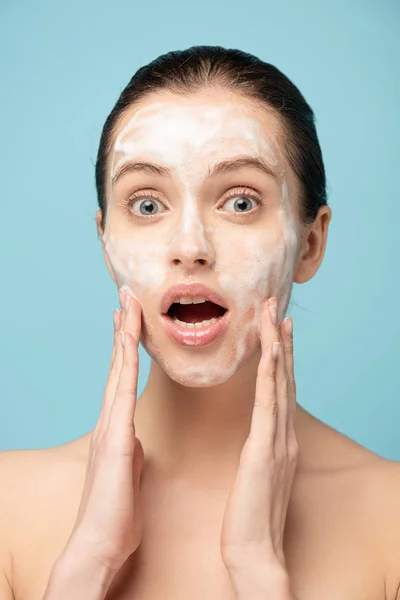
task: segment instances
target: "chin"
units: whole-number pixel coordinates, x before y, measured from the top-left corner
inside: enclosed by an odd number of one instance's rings
[[[183,370],[167,370],[164,364],[163,370],[173,381],[185,387],[192,388],[210,388],[224,383],[230,379],[234,373],[227,373],[223,371],[223,369],[211,373],[202,365],[197,367],[187,368]]]
[[[235,343],[230,350],[225,346],[218,344],[213,352],[209,349],[209,356],[204,352],[205,348],[200,351],[194,349],[182,349],[177,347],[175,351],[170,348],[161,348],[148,338],[142,343],[146,351],[151,358],[170,379],[182,386],[189,388],[211,388],[227,382],[248,364],[252,364],[253,360],[259,349],[259,339],[254,335],[253,344],[249,344],[249,339]]]

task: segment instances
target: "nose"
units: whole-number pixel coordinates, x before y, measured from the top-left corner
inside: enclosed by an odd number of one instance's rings
[[[200,232],[200,228],[196,231],[181,231],[176,234],[174,239],[170,246],[169,253],[169,261],[172,266],[181,266],[187,269],[191,270],[196,267],[200,266],[205,267],[212,267],[215,261],[215,256],[213,247],[206,238],[203,231]]]
[[[191,269],[196,266],[202,265],[203,266],[211,266],[214,262],[213,252],[210,250],[201,248],[197,243],[188,241],[179,245],[179,247],[175,246],[174,250],[171,250],[170,255],[170,262],[175,266],[181,265],[187,269]]]

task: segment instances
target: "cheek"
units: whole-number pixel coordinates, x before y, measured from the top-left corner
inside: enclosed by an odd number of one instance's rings
[[[287,249],[283,239],[278,237],[274,232],[265,231],[255,235],[244,236],[236,246],[235,255],[232,254],[232,243],[223,255],[224,259],[219,262],[219,282],[222,289],[235,303],[237,311],[242,315],[246,322],[254,320],[254,311],[268,295],[279,294],[282,281],[287,278],[286,263]]]
[[[105,246],[111,265],[113,269],[118,287],[125,285],[129,286],[133,292],[153,292],[163,285],[167,275],[165,265],[165,258],[167,251],[167,246],[161,243],[143,244],[129,240],[125,240],[111,235],[106,239]]]

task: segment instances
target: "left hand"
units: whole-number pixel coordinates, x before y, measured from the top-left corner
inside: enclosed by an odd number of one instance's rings
[[[277,566],[287,570],[283,549],[283,537],[288,507],[297,463],[298,447],[294,425],[294,418],[296,406],[296,394],[293,363],[293,348],[292,333],[285,332],[285,321],[292,329],[292,319],[287,319],[278,326],[274,324],[271,313],[277,315],[277,300],[271,299],[276,308],[270,309],[268,300],[264,303],[261,314],[261,343],[262,353],[257,372],[256,389],[250,432],[242,450],[236,479],[230,493],[224,516],[221,535],[221,556],[229,572],[254,568],[255,564],[260,565],[267,570]],[[277,356],[274,360],[272,350],[274,342],[278,342]]]

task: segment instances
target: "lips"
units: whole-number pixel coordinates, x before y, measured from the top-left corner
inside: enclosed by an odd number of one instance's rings
[[[200,296],[204,297],[211,302],[217,304],[227,310],[229,308],[225,299],[218,293],[212,289],[201,283],[182,283],[170,287],[163,295],[161,300],[160,311],[163,315],[167,314],[170,307],[175,301],[182,297],[191,297]]]

